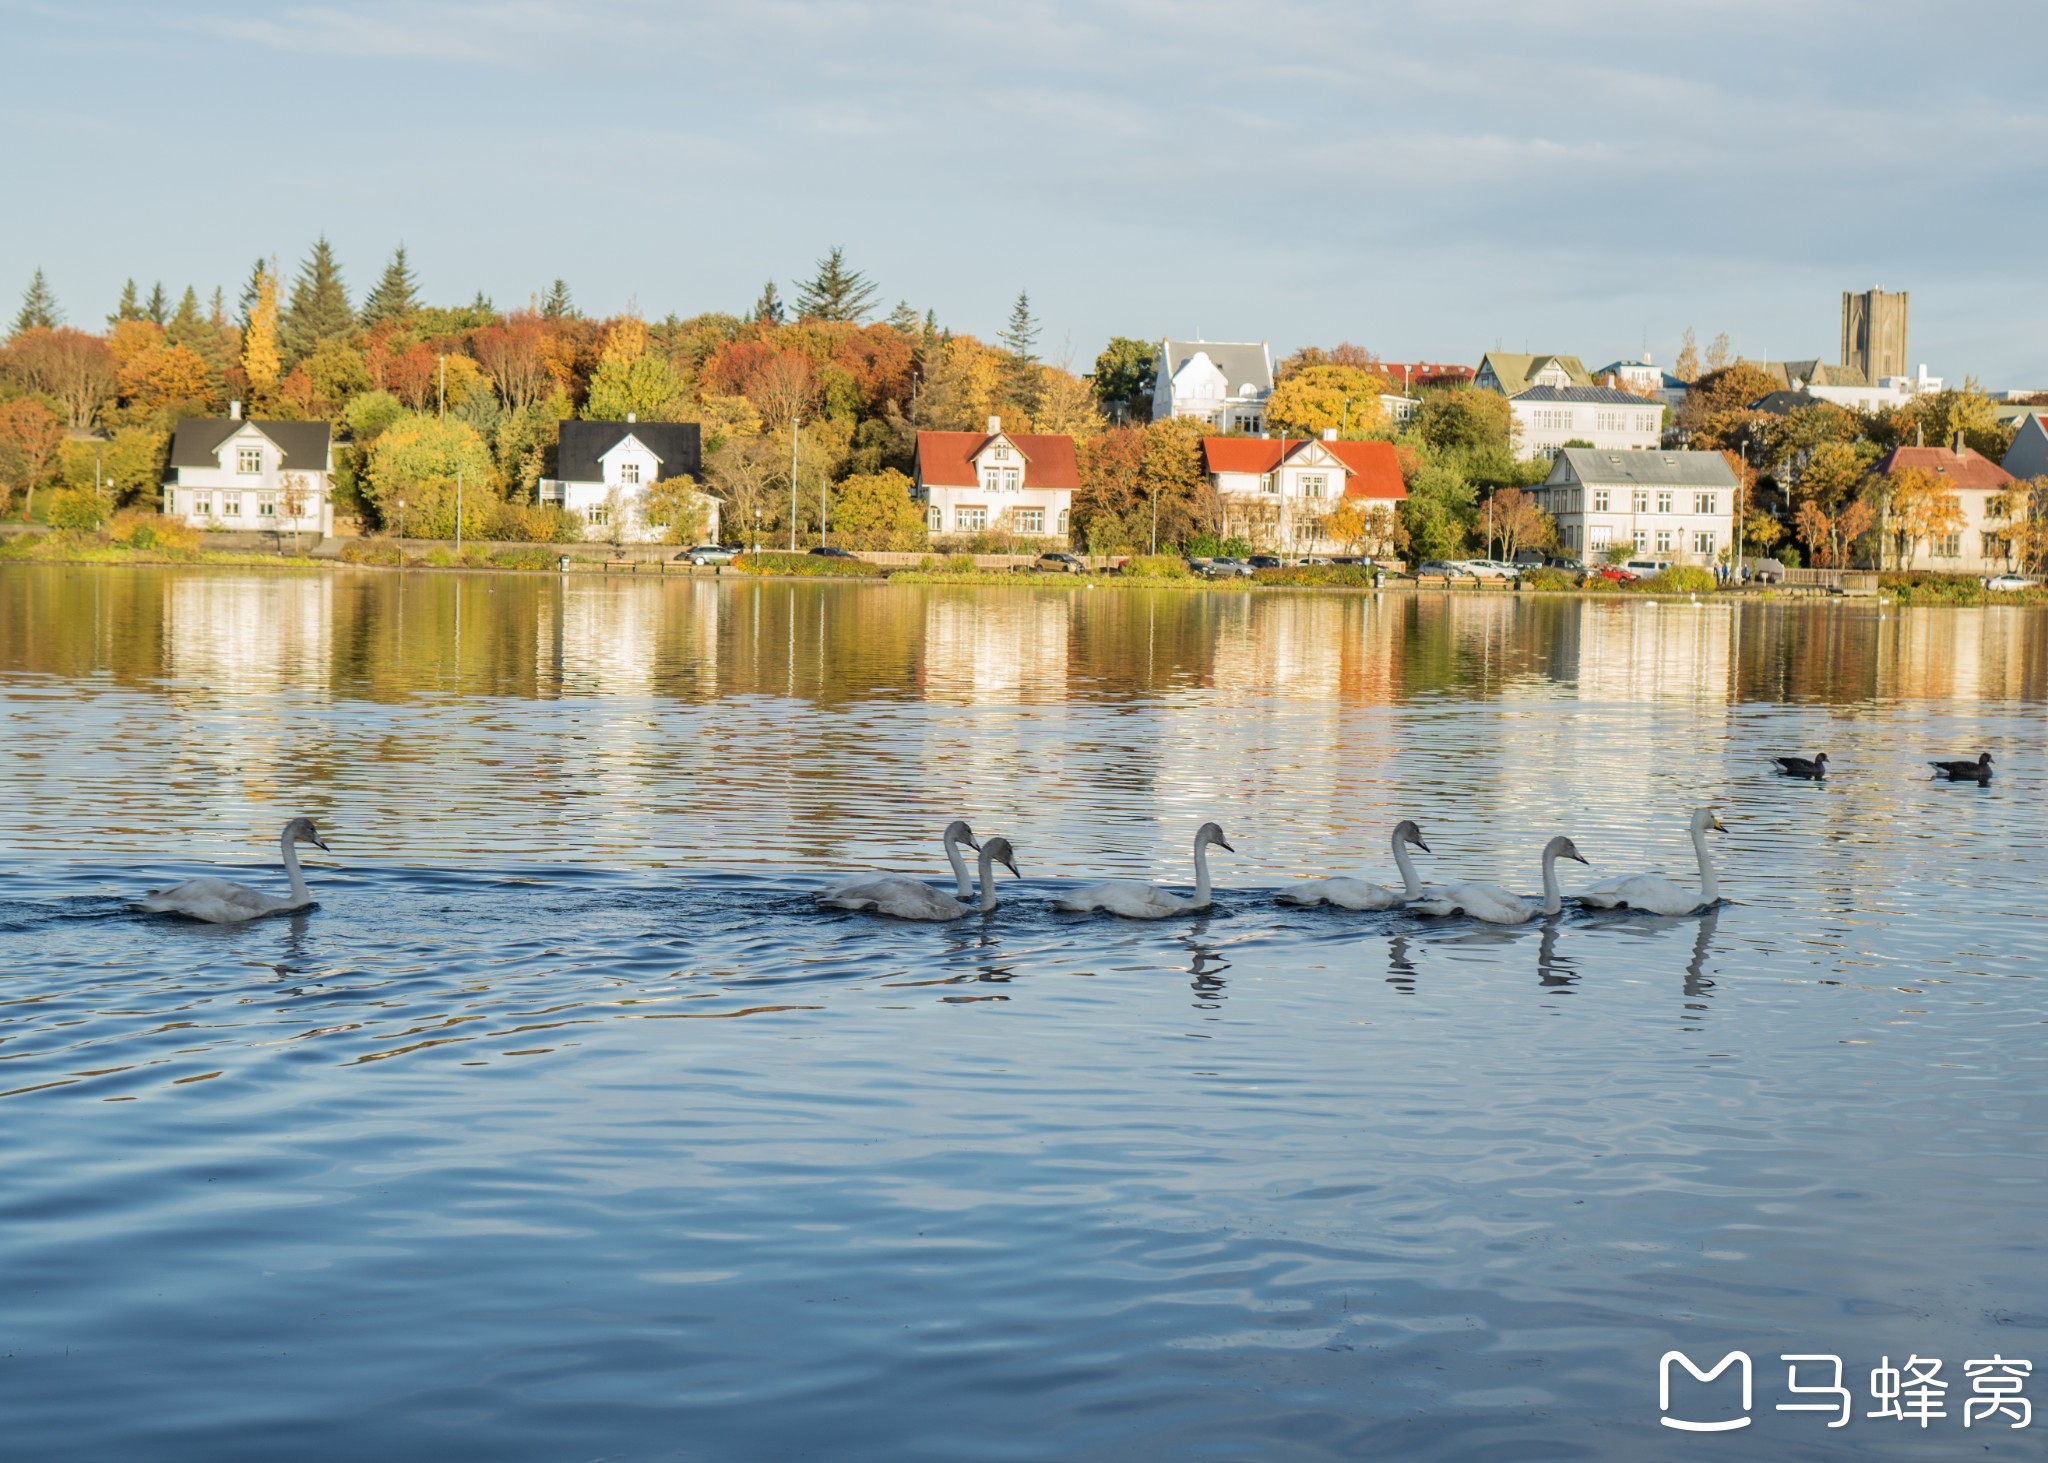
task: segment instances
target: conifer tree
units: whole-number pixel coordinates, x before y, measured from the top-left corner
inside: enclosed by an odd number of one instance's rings
[[[192,346],[207,327],[201,313],[195,289],[188,285],[175,312],[171,316],[166,327],[166,339],[171,344]]]
[[[838,323],[859,323],[872,308],[877,292],[876,287],[861,272],[847,269],[842,247],[834,245],[819,263],[815,276],[799,285],[797,300],[799,318]]]
[[[1002,370],[1002,400],[1005,405],[1029,414],[1035,412],[1039,403],[1039,373],[1036,345],[1040,327],[1030,311],[1028,292],[1020,291],[1006,327],[998,336],[1004,347]]]
[[[227,321],[224,300],[224,290],[217,285],[212,295],[209,318],[209,323],[217,328],[225,328]]]
[[[405,248],[401,243],[395,250],[391,260],[379,281],[365,300],[362,310],[362,324],[370,326],[407,317],[420,307],[415,278],[408,265]]]
[[[285,359],[292,365],[308,356],[323,341],[345,333],[355,321],[330,242],[323,235],[318,238],[293,285],[290,303],[283,318],[279,339]]]
[[[541,312],[547,319],[569,319],[578,318],[578,313],[575,309],[569,288],[563,278],[557,277],[552,283],[542,301]]]
[[[900,300],[889,316],[886,323],[906,336],[914,336],[919,332],[920,318],[907,301]]]
[[[115,312],[107,318],[109,325],[142,319],[142,313],[138,292],[135,280],[131,277],[124,284]]]
[[[777,291],[775,283],[771,277],[764,285],[763,291],[753,308],[752,317],[757,323],[777,325],[782,324],[785,318],[785,309]]]
[[[254,306],[258,298],[260,286],[266,274],[274,274],[274,270],[267,265],[265,260],[259,257],[253,266],[240,297],[237,324],[246,332],[252,323]]]
[[[53,294],[47,285],[43,271],[38,267],[35,271],[30,285],[23,295],[23,303],[14,321],[13,333],[18,335],[29,329],[40,327],[53,328],[62,322],[62,312]]]
[[[162,282],[158,281],[154,285],[146,309],[147,318],[161,327],[166,324],[170,314],[169,300]]]

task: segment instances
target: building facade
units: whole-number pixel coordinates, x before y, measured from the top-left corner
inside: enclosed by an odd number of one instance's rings
[[[2002,572],[2012,566],[2008,537],[2008,514],[2015,508],[2014,475],[1999,464],[1963,445],[1959,439],[1953,447],[1898,447],[1878,460],[1872,473],[1885,476],[1912,467],[1931,474],[1956,497],[1961,524],[1906,546],[1894,542],[1894,554],[1902,548],[1910,564],[1943,572],[1982,574]]]
[[[673,502],[670,495],[648,493],[655,484],[683,477],[697,479],[701,472],[701,434],[698,424],[639,422],[631,413],[624,422],[569,420],[559,421],[556,476],[540,479],[539,501],[557,505],[583,518],[585,540],[662,543],[671,537],[674,514],[687,511],[698,520],[693,538],[715,542],[720,537],[719,501],[705,492]]]
[[[1555,519],[1561,551],[1586,563],[1601,562],[1619,544],[1633,557],[1659,558],[1686,565],[1712,566],[1733,548],[1735,500],[1739,482],[1724,457],[1716,452],[1648,450],[1623,451],[1565,448],[1557,452],[1550,475],[1536,491],[1538,506]]]
[[[1840,362],[1860,374],[1864,382],[1879,382],[1886,378],[1901,378],[1907,375],[1908,292],[1891,293],[1875,288],[1865,292],[1844,292],[1842,298],[1842,333]]]
[[[333,532],[331,436],[327,422],[243,420],[237,402],[226,419],[180,419],[174,432],[167,479],[162,488],[162,513],[203,529],[282,532],[326,536]]]
[[[1476,387],[1497,392],[1510,398],[1536,387],[1589,387],[1594,382],[1576,355],[1538,355],[1492,351],[1483,356],[1471,383]]]
[[[1326,520],[1339,505],[1347,502],[1368,510],[1376,506],[1392,507],[1407,497],[1394,445],[1383,441],[1338,441],[1332,431],[1319,438],[1204,438],[1203,446],[1205,470],[1221,506],[1226,536],[1246,538],[1258,551],[1297,554],[1347,553],[1351,545],[1329,531]],[[1369,552],[1388,553],[1392,544],[1366,545]]]
[[[1535,386],[1509,398],[1517,429],[1517,449],[1522,456],[1551,459],[1569,442],[1589,443],[1600,449],[1630,450],[1654,448],[1660,444],[1665,409],[1662,404],[1618,388],[1599,386]]]
[[[993,532],[1048,541],[1048,548],[1065,543],[1070,533],[1073,495],[1078,487],[1078,466],[1072,437],[1064,435],[1011,433],[1003,430],[999,416],[990,416],[984,433],[920,431],[916,438],[913,497],[924,506],[929,531],[935,535],[973,535]]]
[[[1266,405],[1275,384],[1270,343],[1229,343],[1163,340],[1155,357],[1154,420],[1192,416],[1220,429],[1256,433],[1264,430]]]

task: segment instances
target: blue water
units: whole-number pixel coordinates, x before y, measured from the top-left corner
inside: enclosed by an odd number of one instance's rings
[[[0,1453],[26,1458],[1573,1458],[2038,1456],[2035,1432],[1961,1427],[1966,1358],[2048,1358],[2044,1266],[2044,615],[1860,607],[1714,609],[774,585],[571,585],[515,579],[6,570],[0,590]],[[1521,930],[1274,905],[1286,879],[1353,871],[1391,882],[1386,830],[1413,816],[1433,846],[1422,873],[1533,888],[1542,839],[1566,830],[1593,863],[1564,884],[1652,866],[1691,879],[1684,816],[1714,802],[1726,905],[1681,921],[1577,912]],[[874,866],[939,875],[938,829],[955,814],[1013,840],[1023,872],[994,915],[931,928],[818,911],[807,894],[827,874]],[[312,815],[334,849],[309,864],[317,911],[224,930],[130,913],[136,891],[222,866],[274,887],[276,827]],[[1212,914],[1145,925],[1052,912],[1067,879],[1132,874],[1183,882],[1193,826],[1213,816],[1231,835]],[[1733,1439],[1658,1427],[1657,1360],[1669,1348],[1757,1357],[1755,1426]],[[1912,1353],[1947,1358],[1951,1415],[1925,1429],[1865,1418],[1868,1369]],[[1840,1353],[1859,1413],[1847,1428],[1777,1412],[1787,1351]],[[2000,770],[1986,787],[1927,781],[1922,758],[1988,749]],[[1816,785],[1772,776],[1770,753],[1827,749],[1837,774]]]

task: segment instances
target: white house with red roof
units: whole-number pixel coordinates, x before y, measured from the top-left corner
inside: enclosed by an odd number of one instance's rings
[[[1934,537],[1927,543],[1927,567],[1938,571],[1964,573],[1998,573],[2011,566],[2006,518],[1992,508],[2012,506],[2006,499],[2015,477],[1999,464],[1963,444],[1960,432],[1953,447],[1899,446],[1878,460],[1872,469],[1875,475],[1888,475],[1905,468],[1919,468],[1931,474],[1955,496],[1962,511],[1962,527]]]
[[[921,431],[917,434],[913,496],[925,506],[929,531],[936,535],[972,535],[987,532],[1004,532],[1022,537],[1064,540],[1070,531],[1073,496],[1079,485],[1075,447],[1071,436],[1006,432],[998,416],[990,416],[986,432]]]
[[[1343,501],[1363,507],[1393,507],[1407,496],[1394,445],[1383,441],[1340,441],[1329,431],[1319,438],[1204,438],[1203,447],[1206,473],[1221,502],[1227,534],[1249,538],[1259,547],[1297,553],[1341,552],[1345,545],[1322,535],[1321,522]]]

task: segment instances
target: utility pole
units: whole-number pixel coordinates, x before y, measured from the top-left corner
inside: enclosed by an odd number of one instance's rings
[[[445,367],[446,355],[438,356],[438,370],[437,405],[439,419],[445,421]]]
[[[455,548],[458,557],[462,546],[463,511],[462,470],[458,464],[456,477]]]
[[[790,552],[795,553],[797,546],[797,438],[800,425],[800,417],[792,419],[792,439],[790,469]]]

